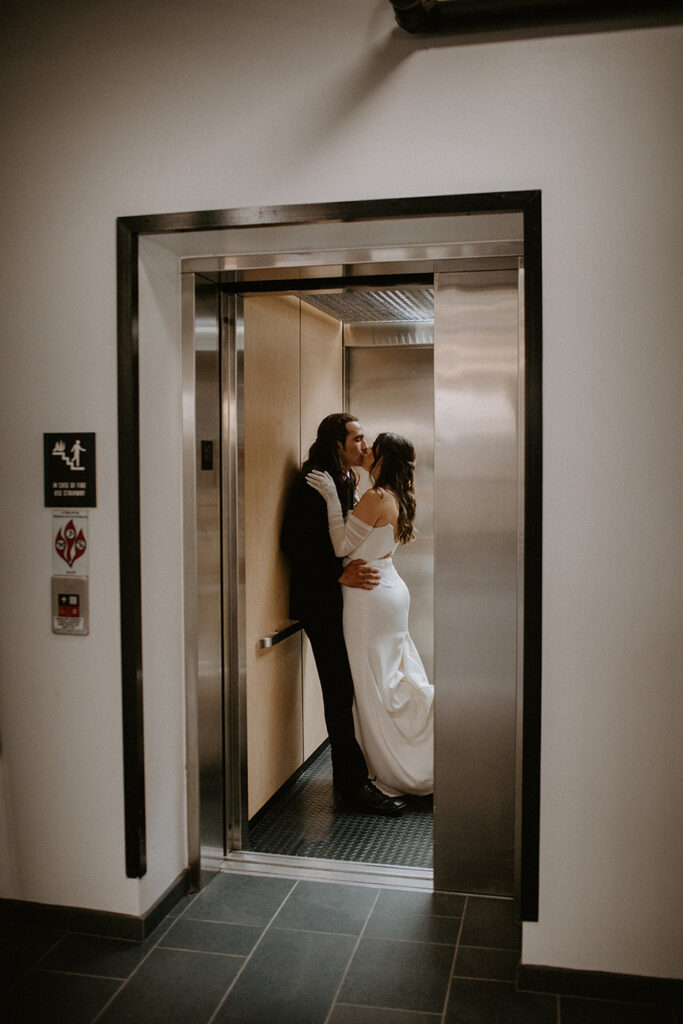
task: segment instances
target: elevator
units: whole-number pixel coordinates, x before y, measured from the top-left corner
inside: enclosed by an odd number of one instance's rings
[[[399,552],[396,565],[411,590],[411,632],[435,687],[434,887],[444,890],[513,896],[519,816],[520,635],[523,628],[524,418],[523,261],[520,253],[438,256],[411,250],[403,259],[370,263],[350,259],[317,265],[312,257],[295,268],[268,267],[228,270],[195,260],[183,273],[184,377],[192,381],[196,558],[196,717],[199,745],[198,844],[203,852],[225,857],[247,846],[249,822],[325,741],[319,685],[306,639],[288,616],[287,568],[277,542],[287,488],[312,443],[318,422],[330,411],[350,410],[360,419],[369,442],[383,428],[407,435],[416,446],[417,540]]]

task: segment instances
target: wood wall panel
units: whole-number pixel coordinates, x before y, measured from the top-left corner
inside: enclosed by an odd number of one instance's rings
[[[257,640],[288,623],[288,571],[278,543],[285,496],[292,475],[300,463],[300,429],[299,300],[286,296],[259,296],[244,299],[245,344],[244,365],[245,492],[247,711],[249,818],[258,810],[302,763],[302,749],[301,641],[297,635],[272,648],[259,651]]]
[[[343,343],[341,323],[303,302],[301,308],[301,455],[303,462],[315,437],[318,424],[329,413],[343,411]],[[304,635],[303,668],[303,755],[305,760],[322,743],[327,734],[323,713],[323,706],[320,685],[310,645]]]

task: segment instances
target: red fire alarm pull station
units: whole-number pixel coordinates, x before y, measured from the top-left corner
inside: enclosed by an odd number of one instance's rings
[[[67,617],[71,618],[80,617],[80,598],[78,594],[60,594],[58,596],[58,617],[62,618]]]
[[[72,575],[66,576],[54,575],[52,579],[52,633],[82,636],[88,635],[89,631],[88,596],[88,577]]]

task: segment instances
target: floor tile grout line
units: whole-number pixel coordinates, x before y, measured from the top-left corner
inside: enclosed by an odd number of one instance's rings
[[[10,994],[27,978],[31,971],[41,969],[39,966],[46,957],[50,955],[69,933],[67,929],[57,938],[52,946],[39,956],[36,960],[28,965],[9,985],[5,987],[3,994]]]
[[[454,951],[450,967],[449,976],[446,989],[441,1017],[442,1024],[445,1024],[445,1017],[448,1007],[454,976],[455,965],[459,951],[461,938],[468,907],[469,897],[466,896]]]
[[[188,893],[185,895],[193,897],[188,901],[186,906],[177,913],[170,912],[166,916],[165,920],[168,920],[174,923],[182,919],[185,915],[192,907],[200,894],[201,890],[198,890],[193,893]],[[212,878],[204,887],[204,888],[214,880]]]
[[[334,1005],[342,1007],[346,1006],[351,1007],[355,1007],[365,1010],[375,1010],[390,1011],[393,1015],[398,1013],[414,1015],[418,1013],[424,1016],[429,1016],[434,1018],[435,1024],[440,1021],[442,1017],[442,1013],[433,1011],[406,1009],[398,1007],[384,1006],[376,1004],[367,1004],[348,1002],[338,1002]]]
[[[455,946],[455,942],[438,941],[423,939],[408,938],[406,939],[398,937],[385,935],[370,934],[366,936],[369,940],[373,940],[403,943],[409,943],[415,945]],[[280,925],[273,926],[273,931],[288,931],[298,933],[302,932],[323,935],[339,936],[344,935],[350,937],[355,937],[358,932],[329,931],[313,928],[295,927]]]
[[[228,953],[219,951],[180,946],[171,946],[166,945],[157,947],[160,949],[170,950],[175,952],[196,953],[201,955],[239,959],[243,959],[249,954],[245,953]]]
[[[520,957],[520,950],[518,947],[496,946],[477,945],[470,943],[461,943],[462,949],[472,949],[486,951],[515,953]]]
[[[528,992],[532,994],[549,995],[556,995],[560,999],[564,999],[570,1001],[584,1001],[594,1003],[606,1003],[612,1005],[654,1009],[669,1010],[675,1013],[675,1007],[663,1003],[645,1002],[629,999],[623,999],[611,996],[604,996],[580,994],[562,992],[558,993],[540,989],[520,989],[521,992]]]
[[[296,927],[281,925],[273,925],[273,931],[284,931],[298,933],[304,933],[318,935],[343,936],[355,938],[359,933],[356,931],[332,931],[315,928]]]
[[[199,924],[216,924],[244,928],[260,928],[261,926],[242,922],[216,918],[203,918],[189,917],[184,919]],[[175,927],[174,923],[171,927]],[[176,919],[179,921],[183,919]]]
[[[411,917],[441,920],[462,920],[462,914],[433,914],[410,910]],[[401,910],[394,910],[388,908],[381,913],[389,915],[395,913],[402,914]],[[425,893],[431,896],[435,895],[433,891]],[[492,948],[503,948],[501,947],[489,947]],[[487,948],[485,947],[476,947],[479,948]],[[404,892],[407,890],[399,890]]]
[[[471,950],[479,952],[505,953],[510,954],[515,954],[521,960],[521,951],[519,947],[511,946],[497,946],[477,945],[470,943],[461,943],[461,948],[464,950]]]
[[[173,926],[176,919],[170,921],[167,917],[158,925],[160,933],[158,937],[130,974],[120,985],[103,1006],[92,1019],[90,1024],[95,1024],[107,1010],[111,1004],[121,993],[130,982],[137,974],[143,965],[149,958],[154,951],[159,948],[160,943]]]
[[[479,975],[465,975],[453,974],[452,977],[460,981],[484,981],[492,984],[511,985],[515,985],[515,979],[495,978],[487,977]],[[546,993],[550,995],[555,993]]]
[[[73,977],[93,978],[99,980],[107,980],[117,982],[123,982],[127,980],[126,976],[99,974],[73,970],[45,968],[39,968],[40,973],[54,975]]]
[[[113,1001],[120,993],[124,989],[130,978],[129,978],[119,984],[115,991],[91,1020],[90,1024],[96,1024],[96,1023],[106,1011]]]
[[[329,1024],[330,1018],[333,1012],[339,996],[347,977],[352,962],[354,958],[373,912],[377,906],[382,890],[378,888],[372,905],[369,909],[363,927],[359,933],[355,944],[348,959],[347,964],[331,1002],[330,1007],[324,1021],[324,1024]]]
[[[298,878],[291,887],[280,903],[263,929],[261,934],[257,940],[249,954],[246,956],[242,965],[229,985],[213,1012],[207,1020],[206,1024],[213,1024],[217,1015],[232,991],[263,940],[266,934],[270,929],[273,922],[288,900],[299,885]]]

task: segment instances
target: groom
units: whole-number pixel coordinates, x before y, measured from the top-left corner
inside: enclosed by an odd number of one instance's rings
[[[325,717],[332,754],[334,791],[345,803],[370,813],[392,816],[401,815],[407,806],[401,798],[385,796],[369,779],[366,761],[355,737],[352,712],[353,684],[343,635],[342,616],[343,605],[341,585],[369,589],[377,585],[380,575],[359,558],[343,568],[341,559],[335,556],[329,535],[326,506],[320,495],[306,483],[306,474],[314,469],[328,471],[334,479],[344,514],[353,508],[355,497],[354,467],[361,466],[367,447],[360,423],[350,414],[337,413],[327,416],[319,425],[316,437],[287,501],[280,543],[291,565],[290,617],[300,620],[311,644],[321,684]]]

